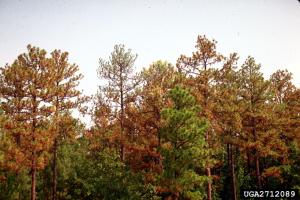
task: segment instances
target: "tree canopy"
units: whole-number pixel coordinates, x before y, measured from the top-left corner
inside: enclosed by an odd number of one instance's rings
[[[175,65],[163,60],[155,61],[141,71],[136,70],[135,63],[138,56],[121,44],[115,45],[108,59],[100,58],[97,71],[101,84],[96,94],[89,97],[77,88],[83,76],[78,65],[70,63],[68,59],[69,53],[56,49],[49,54],[43,49],[28,44],[26,52],[19,55],[14,62],[0,67],[0,199],[9,200],[37,199],[54,200],[80,199],[103,200],[139,200],[144,199],[157,200],[242,199],[239,192],[244,189],[264,189],[281,190],[300,189],[300,90],[293,82],[293,75],[286,70],[278,69],[268,79],[262,72],[262,67],[251,55],[240,65],[238,53],[223,55],[217,50],[217,41],[206,36],[198,35],[194,52],[189,55],[180,55]],[[90,126],[83,123],[76,112],[90,116],[92,121]]]

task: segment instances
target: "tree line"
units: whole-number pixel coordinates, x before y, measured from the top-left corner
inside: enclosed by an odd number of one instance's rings
[[[300,189],[300,89],[293,84],[291,73],[286,70],[277,70],[268,79],[264,78],[260,65],[250,56],[238,67],[239,56],[236,52],[226,56],[217,51],[217,42],[201,35],[197,39],[195,49],[190,55],[181,55],[174,66],[166,61],[154,61],[149,67],[137,72],[134,66],[137,56],[123,45],[116,45],[108,59],[100,58],[97,73],[101,83],[96,95],[87,97],[77,87],[83,77],[77,65],[69,63],[67,51],[55,50],[48,55],[44,49],[28,45],[27,52],[18,56],[15,61],[0,68],[0,199],[24,200],[29,199],[61,200],[74,199],[94,200],[133,199],[195,200],[206,199],[240,199],[240,189]],[[73,115],[74,110],[91,116],[92,126],[88,127]]]

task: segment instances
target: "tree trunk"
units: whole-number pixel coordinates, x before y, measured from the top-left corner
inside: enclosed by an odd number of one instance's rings
[[[209,180],[207,186],[207,198],[208,200],[212,200],[212,182],[213,181]],[[206,166],[206,173],[208,178],[211,179],[211,169],[209,165],[207,168]],[[209,147],[210,147],[209,142],[209,134],[207,130],[206,135],[206,142],[207,142]]]
[[[233,146],[229,144],[228,143],[229,147],[230,163],[230,170],[232,186],[232,198],[230,199],[234,200],[237,200],[236,186],[235,171],[235,163],[233,151]]]
[[[57,198],[57,157],[58,139],[60,131],[60,127],[57,121],[56,123],[57,131],[55,136],[53,148],[53,155],[52,172],[52,200],[56,200]],[[60,106],[58,95],[56,96],[55,105],[55,114],[54,114],[56,121],[58,118]],[[56,83],[56,88],[58,88],[59,84],[58,80]]]
[[[207,190],[207,198],[208,200],[212,200],[212,185],[211,180],[208,181]],[[210,179],[211,177],[211,171],[210,167],[207,167],[206,169],[207,175]]]
[[[207,186],[207,198],[208,200],[212,200],[212,182],[213,181],[209,180]],[[206,173],[208,178],[211,179],[211,169],[209,165],[206,168]],[[209,138],[209,134],[207,130],[206,132],[206,141],[208,145],[209,149],[210,147]]]
[[[258,153],[256,148],[254,152],[255,166],[255,170],[257,182],[258,189],[261,189],[261,182],[260,171],[259,158]],[[257,140],[256,126],[254,120],[253,116],[251,120],[253,128],[252,131],[254,133],[252,133],[254,137],[254,142],[258,141]]]
[[[32,161],[31,170],[31,200],[36,200],[36,147],[37,146],[33,145],[32,154],[32,158],[31,163]],[[33,111],[32,129],[31,135],[32,133],[32,143],[35,144],[35,140],[36,118],[36,108],[37,110],[36,103],[36,98],[34,95],[33,100],[33,106],[34,104]]]
[[[207,66],[207,62],[205,61],[204,60],[203,64],[205,75],[204,74],[205,82],[204,80],[205,88],[203,93],[204,99],[204,113],[205,117],[207,117],[207,113],[208,101],[208,89],[209,85],[208,83]],[[208,200],[212,200],[212,180],[208,181],[207,190],[207,198]],[[211,148],[210,142],[209,139],[209,132],[207,129],[205,138],[209,148]],[[209,165],[206,169],[206,172],[209,179],[211,179],[211,169]]]
[[[261,185],[262,187],[261,183],[260,170],[259,160],[258,156],[255,156],[255,160],[256,174],[257,181],[258,189],[261,189]]]
[[[125,160],[124,143],[124,99],[123,82],[122,75],[123,71],[122,73],[122,67],[120,70],[120,92],[121,114],[120,120],[121,132],[121,161],[124,161]]]
[[[52,181],[52,200],[56,200],[57,186],[57,138],[55,138],[53,149],[53,164],[52,168],[53,172]]]
[[[36,150],[33,150],[32,157],[31,175],[31,200],[36,200]],[[33,140],[34,142],[34,139]]]

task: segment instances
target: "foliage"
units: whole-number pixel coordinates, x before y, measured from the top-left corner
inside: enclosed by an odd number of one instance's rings
[[[116,45],[108,60],[100,59],[97,72],[102,83],[89,108],[92,124],[86,127],[79,119],[74,118],[73,110],[86,111],[84,104],[90,98],[83,95],[78,86],[83,77],[79,72],[79,66],[69,63],[67,51],[53,50],[48,57],[46,50],[28,45],[27,52],[18,56],[15,61],[0,68],[0,199],[14,200],[37,199],[53,200],[82,199],[108,199],[138,200],[143,199],[186,200],[197,199],[240,199],[239,194],[240,189],[266,188],[271,189],[300,189],[300,89],[293,84],[292,74],[286,70],[277,70],[267,80],[263,75],[260,65],[250,55],[240,67],[238,53],[233,53],[226,57],[217,52],[217,42],[200,35],[196,42],[196,50],[191,56],[181,55],[178,59],[175,67],[166,61],[156,61],[139,73],[135,72],[134,65],[137,55],[123,45]]]
[[[60,183],[58,189],[59,190],[58,195],[59,199],[150,199],[154,199],[151,194],[152,190],[150,185],[140,185],[143,177],[139,174],[135,174],[130,172],[123,163],[119,161],[118,152],[112,149],[106,148],[99,152],[92,153],[89,149],[89,141],[84,138],[82,138],[75,143],[62,145],[60,149],[59,167],[61,174],[58,181]]]
[[[196,102],[193,96],[191,96],[188,92],[177,86],[168,93],[172,101],[172,107],[162,110],[163,125],[161,129],[162,144],[160,150],[163,157],[163,163],[164,169],[160,181],[161,181],[160,192],[162,196],[166,195],[175,198],[180,197],[178,198],[201,199],[204,195],[202,189],[204,183],[206,179],[205,177],[196,172],[205,166],[205,160],[207,153],[205,149],[207,145],[205,144],[204,133],[207,127],[207,123],[196,116],[199,109],[195,104]]]

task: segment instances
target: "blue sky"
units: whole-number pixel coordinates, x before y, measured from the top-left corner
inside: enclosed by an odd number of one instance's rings
[[[69,61],[78,64],[84,76],[80,86],[86,94],[94,94],[100,82],[96,74],[99,57],[108,58],[115,44],[122,43],[139,55],[136,64],[137,68],[147,67],[154,61],[160,59],[175,63],[180,54],[190,55],[194,48],[197,35],[204,34],[210,39],[215,38],[218,42],[218,51],[226,55],[232,52],[237,52],[240,56],[240,65],[249,54],[254,57],[258,63],[262,63],[262,70],[267,78],[278,69],[287,69],[294,74],[294,82],[299,88],[300,84],[300,3],[296,0],[254,0],[248,1],[234,0],[200,0],[196,1],[170,0],[128,0],[118,1],[114,0],[100,1],[85,0],[80,1],[54,0],[45,1],[37,0],[0,0],[0,66],[11,62],[21,53],[25,52],[27,44],[31,44],[43,48],[48,52],[57,49],[69,52]]]

